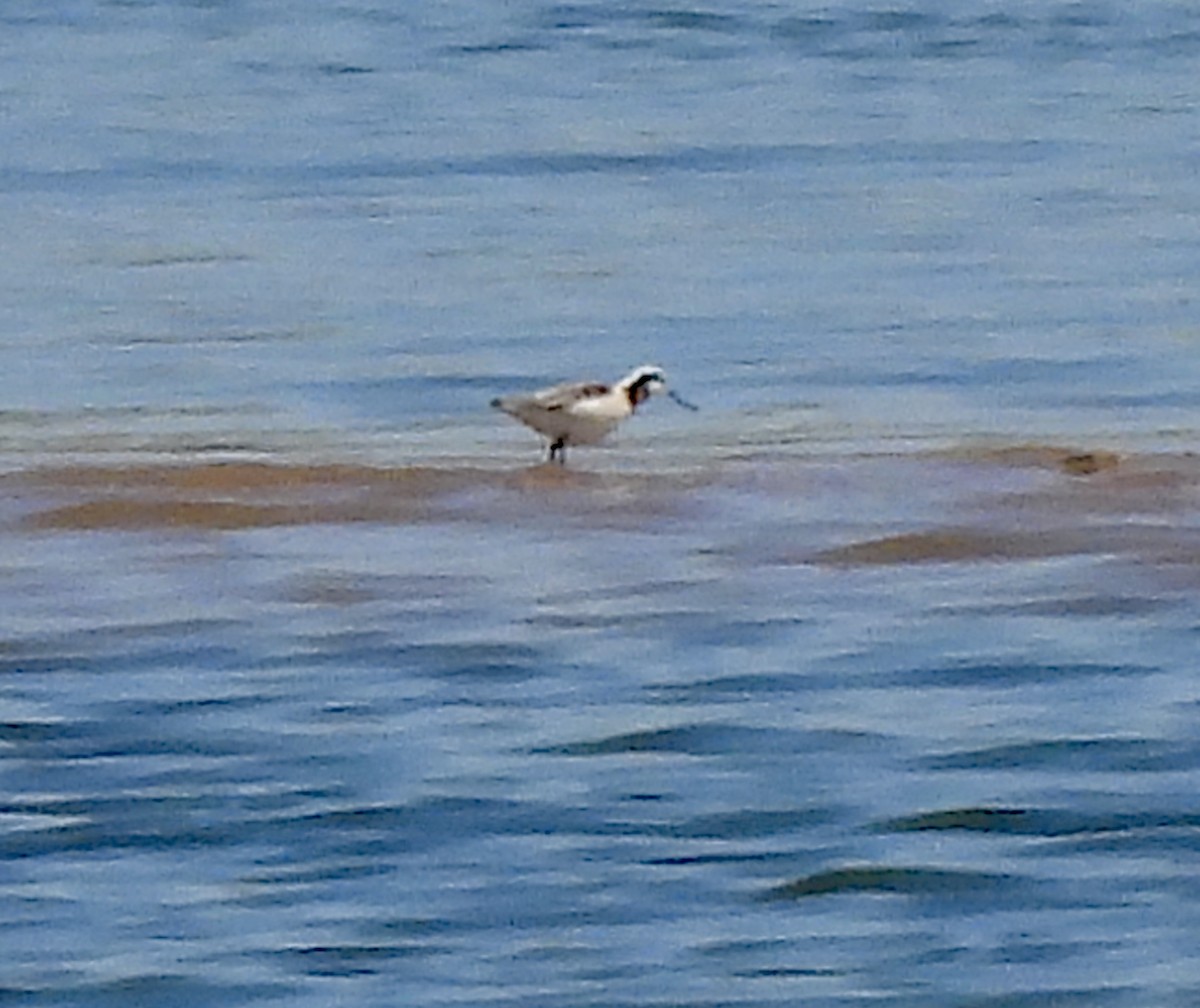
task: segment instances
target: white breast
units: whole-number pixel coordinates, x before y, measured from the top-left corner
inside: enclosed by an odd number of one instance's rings
[[[568,383],[525,395],[511,395],[496,400],[493,404],[553,441],[561,441],[572,445],[590,445],[600,441],[634,411],[625,387],[609,387],[593,382]]]

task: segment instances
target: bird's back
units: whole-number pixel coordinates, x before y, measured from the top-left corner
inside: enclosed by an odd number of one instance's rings
[[[574,443],[593,443],[602,438],[621,417],[619,410],[607,410],[603,408],[612,397],[610,386],[597,382],[573,382],[560,384],[531,393],[507,395],[493,400],[492,405],[552,439],[565,438]]]

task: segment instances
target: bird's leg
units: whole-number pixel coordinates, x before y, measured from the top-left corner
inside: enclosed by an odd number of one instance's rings
[[[549,457],[549,461],[552,462],[557,458],[560,465],[565,464],[565,459],[566,455],[565,448],[565,438],[559,438],[550,444]]]

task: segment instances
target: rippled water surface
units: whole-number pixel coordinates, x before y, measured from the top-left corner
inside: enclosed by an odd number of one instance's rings
[[[8,3],[0,13],[0,196],[6,239],[0,281],[0,1005],[965,1006],[976,1008],[1179,1005],[1200,1002],[1200,690],[1194,678],[1200,617],[1200,462],[1193,453],[1200,382],[1194,299],[1200,237],[1195,76],[1200,14],[1174,3],[861,4],[240,3],[234,2]],[[487,408],[493,396],[575,376],[609,380],[652,360],[701,411],[652,400],[609,444],[547,467],[537,436]]]

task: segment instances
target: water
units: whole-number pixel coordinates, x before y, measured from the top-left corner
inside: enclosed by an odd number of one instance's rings
[[[1175,3],[809,5],[597,3],[261,4],[144,2],[7,4],[1,13],[0,506],[0,1004],[39,1005],[1005,1006],[1190,1004],[1200,1000],[1196,653],[1200,467],[1193,455],[1200,370],[1192,289],[1200,248],[1194,86],[1200,15]],[[662,365],[699,414],[655,400],[606,448],[575,452],[567,469],[540,467],[537,437],[486,408],[493,395],[574,376],[612,378],[645,361]]]

